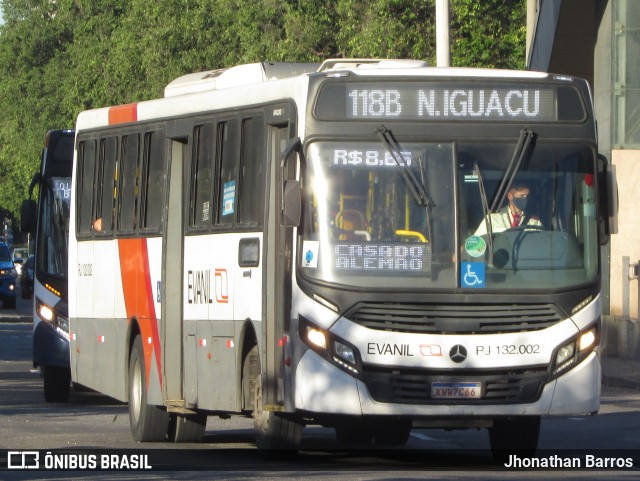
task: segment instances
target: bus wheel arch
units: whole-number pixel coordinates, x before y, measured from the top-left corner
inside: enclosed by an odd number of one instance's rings
[[[255,385],[257,377],[260,373],[260,365],[259,352],[257,338],[255,331],[249,320],[243,325],[241,357],[240,358],[241,363],[240,380],[241,410],[245,415],[250,415],[254,408],[255,390]]]

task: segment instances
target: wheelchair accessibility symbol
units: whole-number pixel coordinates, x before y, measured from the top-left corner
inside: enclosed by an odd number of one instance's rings
[[[461,287],[480,288],[485,288],[485,264],[481,262],[462,262],[461,265],[462,270],[461,275]]]

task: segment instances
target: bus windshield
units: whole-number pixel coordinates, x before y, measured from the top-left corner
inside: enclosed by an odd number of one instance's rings
[[[71,177],[46,177],[42,184],[40,228],[38,238],[38,255],[39,269],[47,274],[63,278],[67,278],[68,229],[70,206],[70,193]]]
[[[448,143],[399,142],[396,146],[383,142],[323,141],[312,143],[307,152],[310,193],[300,257],[300,266],[304,276],[338,284],[373,289],[396,288],[410,289],[433,288],[552,289],[592,282],[597,276],[597,231],[594,175],[595,153],[583,145],[536,142],[535,146],[521,153],[521,161],[514,170],[513,154],[518,151],[517,139],[508,142]],[[526,198],[526,209],[520,200],[520,217],[515,222],[508,212],[515,196]]]

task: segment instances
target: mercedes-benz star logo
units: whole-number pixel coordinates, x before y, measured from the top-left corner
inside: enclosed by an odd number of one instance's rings
[[[452,347],[449,353],[450,359],[456,363],[460,363],[464,361],[467,357],[467,349],[463,346],[458,344]]]

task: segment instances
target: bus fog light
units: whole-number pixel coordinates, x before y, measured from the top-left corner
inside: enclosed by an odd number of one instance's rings
[[[580,352],[591,347],[594,343],[596,339],[595,329],[591,329],[591,330],[581,335],[579,339],[578,348]]]
[[[307,338],[310,343],[314,345],[323,349],[327,348],[326,336],[323,332],[317,329],[312,328],[308,328],[307,333]]]
[[[556,356],[555,365],[560,366],[572,358],[575,352],[575,347],[573,342],[564,346],[559,349]]]
[[[351,364],[355,365],[356,363],[355,355],[352,348],[341,343],[335,340],[334,346],[335,350],[335,354],[343,360]]]

